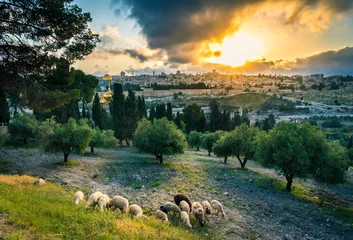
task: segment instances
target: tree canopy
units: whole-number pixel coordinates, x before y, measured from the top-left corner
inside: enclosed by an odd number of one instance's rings
[[[17,114],[9,124],[8,127],[9,134],[13,137],[23,139],[24,144],[27,144],[27,140],[30,138],[36,138],[38,133],[38,122],[33,115],[25,113],[26,114],[20,115],[22,114]]]
[[[194,146],[198,149],[196,150],[199,151],[199,147],[201,146],[202,142],[203,134],[199,132],[195,131],[191,131],[188,137],[188,142],[191,147],[195,147]]]
[[[92,33],[88,26],[91,18],[89,13],[83,13],[81,9],[71,0],[4,0],[0,2],[0,26],[1,30],[0,39],[0,87],[6,91],[15,92],[23,97],[27,101],[36,109],[38,107],[51,109],[66,103],[66,98],[70,98],[69,94],[63,94],[59,91],[54,91],[50,90],[50,86],[65,85],[71,84],[72,80],[70,65],[77,60],[81,59],[92,52],[98,41],[98,35]],[[37,96],[41,96],[42,101],[38,102],[33,102],[38,98],[30,99],[35,92]]]
[[[307,123],[299,125],[295,123],[281,122],[275,126],[273,130],[268,133],[262,132],[258,135],[256,140],[257,144],[256,157],[263,166],[268,167],[273,167],[286,177],[287,183],[286,190],[290,191],[294,177],[312,177],[321,181],[335,183],[344,181],[344,171],[347,166],[347,158],[346,153],[342,147],[336,142],[329,142],[321,131]]]
[[[202,147],[208,151],[208,156],[210,156],[214,145],[221,137],[224,133],[223,131],[217,131],[213,133],[208,133],[208,132],[203,135]]]
[[[94,153],[94,149],[95,147],[102,148],[113,148],[117,146],[118,145],[118,141],[114,136],[114,131],[112,130],[101,130],[97,128],[89,144],[92,153]]]
[[[161,164],[163,163],[163,155],[169,155],[176,154],[184,152],[184,147],[186,147],[186,143],[184,135],[181,131],[177,129],[176,125],[172,122],[168,121],[167,118],[157,119],[154,120],[153,123],[148,120],[144,118],[139,122],[134,135],[134,144],[140,151],[148,153],[154,154]]]

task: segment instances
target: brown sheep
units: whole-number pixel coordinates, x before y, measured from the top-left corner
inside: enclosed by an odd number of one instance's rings
[[[183,200],[187,202],[191,210],[192,206],[192,202],[190,198],[187,195],[183,194],[178,194],[174,196],[174,202],[179,206],[181,201],[183,201]]]
[[[196,219],[200,222],[201,226],[204,226],[205,224],[205,218],[204,211],[202,205],[198,202],[194,202],[192,205],[192,212]]]

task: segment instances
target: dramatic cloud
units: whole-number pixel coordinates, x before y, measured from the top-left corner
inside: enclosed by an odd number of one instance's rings
[[[142,63],[143,63],[149,60],[158,60],[162,59],[164,55],[163,52],[164,51],[159,50],[149,53],[145,53],[144,50],[140,49],[122,49],[117,48],[113,49],[103,49],[103,52],[106,53],[113,55],[126,55],[132,58],[137,60]]]
[[[242,24],[247,21],[258,12],[276,5],[278,11],[282,11],[285,18],[283,22],[283,26],[287,26],[296,24],[299,26],[306,26],[313,31],[327,28],[332,18],[352,9],[353,7],[353,1],[345,0],[298,0],[294,1],[280,0],[254,0],[250,1],[246,0],[192,0],[180,0],[176,1],[154,0],[147,1],[135,0],[112,0],[112,3],[118,4],[116,13],[121,13],[124,8],[128,7],[130,13],[129,17],[136,20],[147,40],[149,48],[154,49],[162,49],[166,51],[169,62],[180,63],[194,63],[199,61],[200,57],[215,56],[220,56],[220,52],[213,53],[209,51],[209,44],[222,41],[224,37],[237,31]],[[284,8],[278,7],[284,5]]]

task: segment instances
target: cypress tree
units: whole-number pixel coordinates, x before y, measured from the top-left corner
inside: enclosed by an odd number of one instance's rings
[[[134,132],[137,127],[137,123],[139,119],[138,104],[134,93],[132,90],[128,90],[128,95],[125,101],[125,113],[126,123],[125,136],[125,140],[128,146],[130,145],[129,142],[132,138]]]
[[[0,124],[3,123],[9,123],[10,117],[9,106],[6,97],[5,92],[0,89]]]
[[[221,128],[220,124],[222,121],[221,112],[220,112],[218,103],[216,99],[212,99],[210,103],[211,112],[210,119],[210,124],[209,129],[211,132],[215,132],[216,130],[220,130]]]
[[[98,128],[102,130],[104,128],[103,123],[102,108],[100,104],[100,99],[98,93],[96,93],[94,99],[92,109],[92,119],[94,120],[95,124]]]
[[[182,128],[181,121],[181,117],[179,112],[177,112],[176,117],[174,120],[175,123],[179,130],[180,129]]]
[[[156,111],[154,107],[153,106],[150,110],[150,114],[148,119],[153,122],[153,121],[156,117]]]
[[[263,128],[264,131],[268,132],[270,129],[269,119],[267,117],[264,121]]]
[[[172,107],[171,103],[168,103],[167,105],[167,109],[166,116],[169,121],[172,121],[173,119],[172,111]]]
[[[111,103],[111,112],[113,119],[114,131],[114,135],[118,140],[119,138],[121,145],[123,140],[125,140],[126,128],[125,105],[125,97],[124,97],[122,85],[118,83],[114,83],[114,92],[113,99]]]
[[[269,125],[269,129],[273,129],[275,125],[276,122],[275,119],[274,115],[271,113],[271,115],[270,113],[268,117]]]
[[[353,146],[353,135],[351,135],[351,136],[348,143],[347,148],[347,149],[351,149]]]
[[[206,118],[204,114],[204,113],[203,109],[201,112],[201,116],[198,122],[198,127],[197,131],[200,132],[205,132],[206,130]]]
[[[144,96],[142,96],[142,110],[143,116],[147,118],[147,111],[145,101]]]

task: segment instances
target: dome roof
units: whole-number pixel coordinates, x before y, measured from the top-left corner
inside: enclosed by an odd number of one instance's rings
[[[111,81],[112,79],[112,77],[110,75],[106,74],[102,77],[102,80],[107,81]]]

